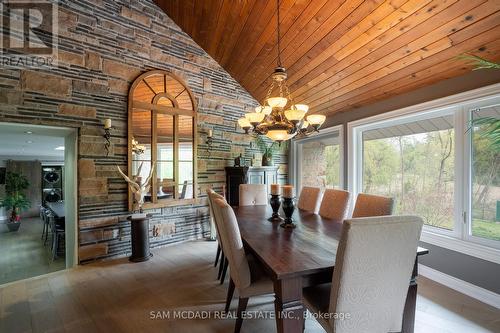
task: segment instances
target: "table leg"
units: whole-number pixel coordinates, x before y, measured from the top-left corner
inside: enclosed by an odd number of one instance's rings
[[[303,314],[304,310],[302,303],[302,283],[301,276],[297,278],[293,278],[274,281],[276,319],[277,329],[277,333],[298,333],[303,332],[304,318]]]
[[[417,288],[418,288],[416,279],[418,275],[418,259],[416,257],[413,270],[407,295],[403,316],[402,333],[413,333],[415,324],[416,301],[417,297]]]

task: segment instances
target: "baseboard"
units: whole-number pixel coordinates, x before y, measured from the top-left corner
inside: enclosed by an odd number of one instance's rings
[[[419,275],[423,276],[441,284],[482,302],[492,306],[500,310],[500,294],[495,293],[486,289],[479,287],[470,283],[441,272],[430,267],[419,264],[418,267],[419,271]]]

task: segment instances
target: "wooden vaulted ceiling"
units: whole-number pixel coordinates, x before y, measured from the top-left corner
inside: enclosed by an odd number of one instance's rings
[[[295,101],[309,104],[313,113],[331,114],[368,104],[452,77],[461,75],[471,70],[471,65],[455,57],[466,52],[492,60],[500,60],[500,0],[468,0],[280,0],[280,23],[282,39],[282,63],[287,68],[289,76],[288,83]],[[188,34],[250,93],[261,102],[271,81],[270,75],[276,65],[277,54],[276,39],[276,0],[156,0],[157,4]]]

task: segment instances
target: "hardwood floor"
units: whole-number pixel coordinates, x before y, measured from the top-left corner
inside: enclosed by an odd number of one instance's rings
[[[51,260],[50,247],[50,237],[45,247],[41,239],[43,226],[42,221],[38,218],[23,218],[21,222],[21,228],[16,232],[7,232],[6,225],[0,225],[0,284],[41,275],[60,270],[65,269],[65,259],[61,257],[54,261]]]
[[[125,258],[104,262],[100,262],[0,286],[0,332],[183,332],[233,332],[234,318],[222,320],[213,317],[224,308],[227,284],[220,286],[216,280],[216,271],[213,264],[216,247],[216,242],[197,241],[175,245],[153,251],[154,255],[151,261],[132,264]],[[461,333],[500,332],[500,311],[424,278],[420,278],[419,294],[417,304],[416,333]],[[243,324],[242,332],[276,332],[274,319],[246,319]],[[251,298],[247,311],[273,311],[273,296]],[[212,316],[208,319],[187,319],[173,318],[183,310],[193,311]],[[306,321],[306,332],[323,332],[316,320],[310,319]],[[230,309],[235,312],[236,300]],[[164,318],[168,313],[171,318]]]

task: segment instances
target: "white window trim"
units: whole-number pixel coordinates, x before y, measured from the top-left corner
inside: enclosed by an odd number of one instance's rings
[[[458,108],[462,108],[461,116],[465,118],[463,110],[473,105],[484,104],[500,96],[500,83],[427,102],[350,122],[347,125],[348,167],[351,171],[347,180],[349,190],[355,198],[361,188],[357,181],[361,178],[362,168],[358,167],[362,152],[362,131],[377,127],[383,122],[392,120],[392,125],[405,121],[409,118],[418,119],[420,116],[424,118]],[[464,227],[456,228],[455,232],[449,232],[428,226],[424,226],[422,233],[421,241],[500,264],[500,249],[487,245],[492,243],[477,237],[462,234]],[[465,173],[469,171],[467,164],[470,154],[466,155],[465,151],[458,150],[455,159],[460,167],[456,169],[457,175],[460,175],[455,197],[455,203],[459,205],[457,212],[469,212],[466,206],[468,201],[467,185],[466,178],[462,177],[460,171]],[[471,147],[464,142],[463,134],[454,137],[461,141],[463,147]],[[455,219],[455,225],[459,223],[459,213]],[[466,122],[462,119],[459,123],[466,124]]]
[[[338,132],[339,136],[339,147],[340,165],[339,178],[341,183],[341,187],[345,189],[344,164],[344,132],[343,125],[338,125],[319,130],[321,131],[310,134],[308,137],[297,139],[291,140],[290,154],[289,160],[290,176],[291,174],[290,180],[291,184],[298,190],[301,185],[299,176],[300,172],[299,161],[299,154],[298,152],[299,144],[312,139],[316,138],[322,138],[328,136],[333,133]]]

